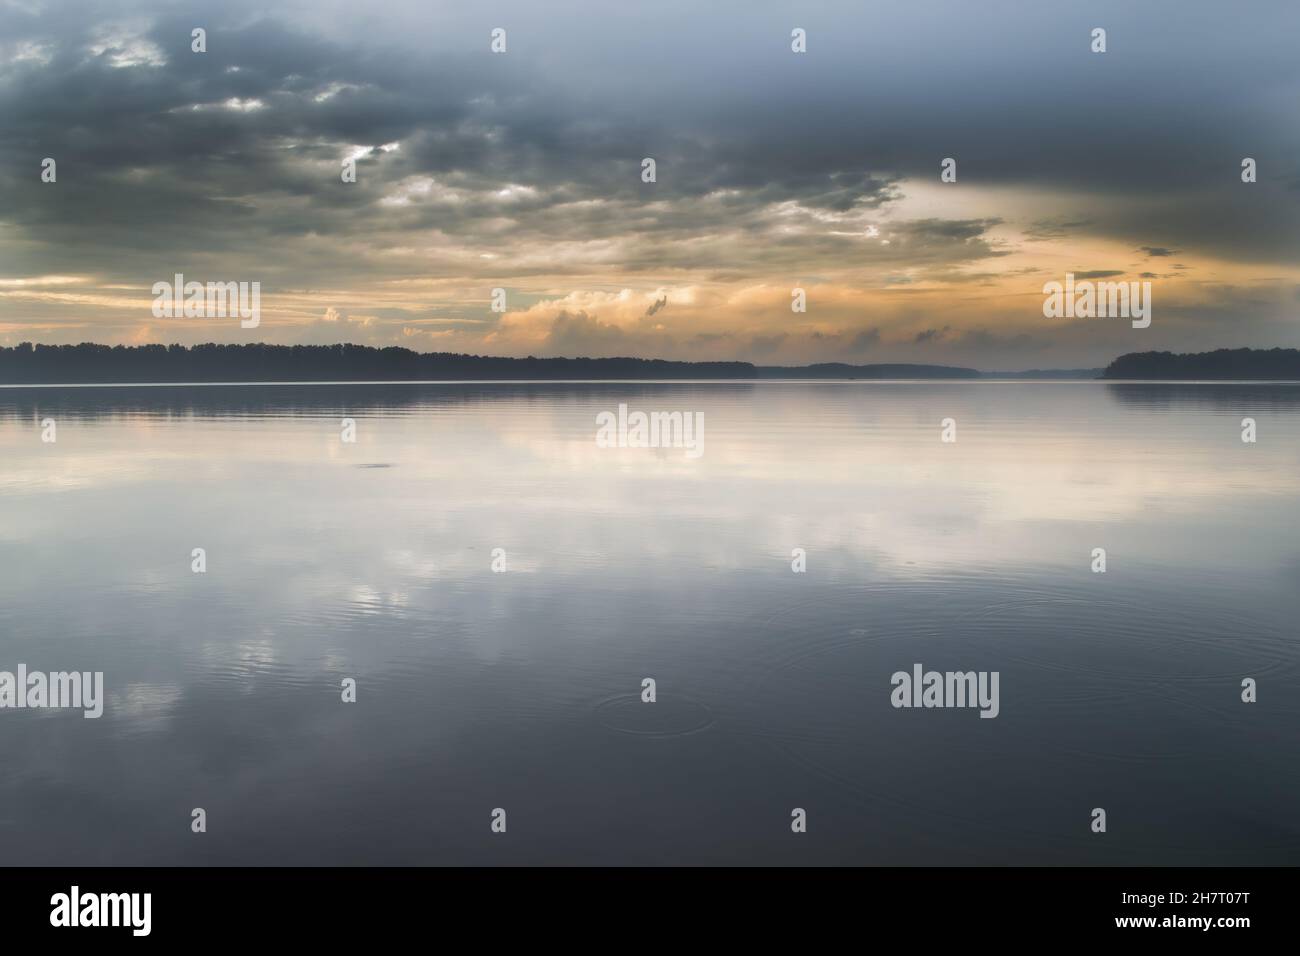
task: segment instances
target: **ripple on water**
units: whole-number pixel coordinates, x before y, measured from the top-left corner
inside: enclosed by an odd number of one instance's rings
[[[676,693],[671,695],[659,695],[654,703],[643,702],[639,694],[622,694],[609,697],[597,703],[594,708],[594,716],[603,727],[618,733],[637,736],[666,738],[686,736],[707,730],[715,723],[715,716],[708,706],[697,700]]]

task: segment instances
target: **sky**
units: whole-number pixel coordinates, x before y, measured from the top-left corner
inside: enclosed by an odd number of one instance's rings
[[[1300,345],[1300,3],[909,0],[905,3],[825,2],[435,2],[45,2],[0,0],[0,343],[346,342],[493,355],[637,356],[768,364],[922,362],[1001,370],[1096,367],[1130,351]],[[187,280],[261,283],[261,323],[251,330],[228,318],[155,318],[152,287],[180,272]],[[1138,329],[1125,319],[1045,318],[1043,285],[1075,279],[1151,282],[1151,326]],[[943,159],[956,159],[957,182],[941,182]],[[1241,182],[1244,157],[1256,160],[1257,182]],[[1094,27],[1106,29],[1106,53],[1092,52]],[[192,52],[192,30],[206,30],[206,53]],[[806,31],[806,53],[791,51],[793,29]],[[505,29],[505,53],[491,51],[493,29]],[[42,182],[43,159],[56,160],[56,181]],[[791,311],[795,288],[806,292],[806,312]],[[655,159],[655,183],[642,182],[645,157]],[[505,312],[492,311],[494,288],[505,289]],[[341,181],[346,160],[355,159],[356,182]]]

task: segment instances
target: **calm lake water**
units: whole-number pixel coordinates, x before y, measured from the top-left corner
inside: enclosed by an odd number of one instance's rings
[[[1227,384],[738,382],[714,384],[474,384],[0,389],[0,669],[104,671],[106,703],[97,721],[70,710],[0,710],[0,863],[11,864],[823,864],[1300,864],[1300,386]],[[892,673],[925,669],[1000,672],[1000,713],[891,707]],[[597,413],[630,409],[704,413],[704,451],[597,447]],[[1241,442],[1241,418],[1257,420],[1258,442]],[[807,833],[791,833],[792,808],[807,810]],[[356,443],[340,441],[341,418],[356,419]],[[190,832],[194,807],[207,810],[207,833]],[[1107,833],[1089,831],[1095,807],[1107,810]],[[1258,681],[1258,703],[1241,702],[1245,677]],[[191,572],[191,551],[206,549],[207,573]],[[941,419],[956,420],[957,442],[941,442]],[[792,549],[806,549],[807,572],[792,573]],[[507,833],[491,832],[493,809],[507,811]],[[1096,547],[1107,549],[1107,573],[1090,570]],[[357,702],[341,701],[342,680],[357,680]],[[41,442],[44,418],[56,420],[57,442]],[[645,677],[656,680],[657,701],[640,701]],[[495,548],[505,549],[506,572],[492,572]]]

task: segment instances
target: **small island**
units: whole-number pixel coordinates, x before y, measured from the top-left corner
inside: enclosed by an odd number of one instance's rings
[[[1300,380],[1300,350],[1279,348],[1265,349],[1235,348],[1199,353],[1174,353],[1166,351],[1155,351],[1125,354],[1113,361],[1101,374],[1104,379],[1153,380],[1252,380],[1275,381]]]

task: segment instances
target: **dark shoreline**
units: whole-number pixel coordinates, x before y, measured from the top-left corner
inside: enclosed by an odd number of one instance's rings
[[[806,366],[757,366],[747,362],[691,362],[633,358],[513,358],[444,353],[418,353],[400,347],[378,348],[354,345],[314,346],[246,345],[146,346],[109,346],[86,343],[73,346],[22,345],[0,349],[0,385],[331,382],[712,380],[815,379],[981,379],[978,370],[935,365],[895,364],[860,365],[822,363]]]
[[[1300,381],[1300,350],[1279,348],[1265,349],[1240,348],[1198,353],[1145,352],[1125,354],[1113,361],[1104,371],[1102,377],[1109,380],[1246,381]]]
[[[694,362],[624,357],[598,358],[516,358],[447,353],[419,353],[399,347],[376,348],[362,345],[290,346],[265,344],[173,346],[41,345],[24,344],[0,348],[0,385],[258,384],[323,383],[621,381],[901,380],[1166,381],[1300,381],[1300,349],[1225,349],[1204,353],[1143,352],[1123,354],[1103,369],[1043,369],[984,372],[972,368],[910,363],[853,364],[833,362],[796,366],[761,366],[746,362]]]

